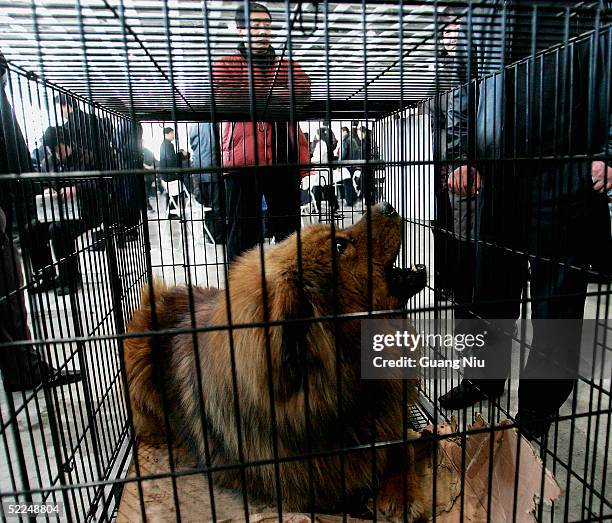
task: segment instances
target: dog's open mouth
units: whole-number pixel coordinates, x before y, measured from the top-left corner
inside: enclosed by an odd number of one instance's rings
[[[390,291],[396,296],[403,300],[408,300],[422,290],[426,286],[427,280],[427,270],[425,265],[413,265],[409,268],[390,267],[388,274],[388,279]]]

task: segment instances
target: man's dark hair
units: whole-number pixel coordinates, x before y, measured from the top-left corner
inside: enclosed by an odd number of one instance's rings
[[[163,132],[164,136],[171,132],[174,132],[174,128],[170,127],[165,127],[163,130]]]
[[[61,93],[55,96],[55,102],[61,105],[63,105],[71,107],[74,105],[71,99],[65,94]]]
[[[246,28],[246,19],[245,15],[244,4],[240,4],[236,9],[235,14],[235,22],[237,27],[241,29]],[[249,2],[249,11],[251,14],[255,12],[261,12],[266,13],[271,22],[272,18],[268,9],[263,5],[259,3],[255,2]]]
[[[349,133],[349,128],[345,126],[343,126],[342,128],[341,126],[341,131],[344,132]]]
[[[45,130],[43,137],[43,144],[53,150],[61,143],[63,143],[62,135],[64,134],[64,129],[60,126],[61,127],[50,126]]]

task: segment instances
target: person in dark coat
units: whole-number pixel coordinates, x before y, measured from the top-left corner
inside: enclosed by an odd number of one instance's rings
[[[345,126],[341,128],[342,133],[340,151],[340,161],[347,161],[354,160],[359,154],[360,145],[351,135],[348,127]],[[354,187],[352,178],[354,170],[350,165],[349,167],[345,167],[351,175],[351,178],[346,178],[342,180],[343,196],[348,206],[352,206],[357,199],[357,194]]]
[[[157,190],[156,176],[155,171],[158,167],[158,163],[152,151],[147,148],[142,148],[142,158],[143,168],[148,173],[144,175],[145,179],[145,186],[147,201],[147,209],[150,211],[155,210],[151,204],[150,199],[156,196]]]
[[[19,125],[4,90],[7,80],[7,65],[4,57],[0,51],[0,73],[2,77],[2,86],[0,94],[0,115],[1,119],[0,132],[0,343],[6,344],[31,340],[31,333],[28,324],[23,287],[22,263],[18,251],[15,247],[12,236],[13,218],[13,199],[24,193],[23,188],[8,180],[2,180],[2,175],[31,171],[29,153]],[[58,371],[46,362],[33,345],[24,344],[11,347],[4,347],[0,352],[0,364],[5,390],[11,392],[32,389],[42,384],[47,387],[53,387],[75,382],[81,379],[81,372],[66,370]]]
[[[176,168],[176,171],[168,173],[161,173],[160,178],[167,183],[178,181],[183,181],[183,177],[180,171],[182,160],[182,156],[177,152],[173,143],[175,138],[175,130],[171,127],[165,127],[163,131],[164,133],[164,139],[160,147],[160,158],[159,167],[162,169]],[[169,213],[169,219],[179,219],[179,215],[174,213]],[[170,205],[170,198],[166,193],[166,205]],[[179,198],[182,205],[184,195],[181,191]]]
[[[56,96],[55,100],[59,105],[64,121],[62,128],[63,136],[62,140],[75,151],[80,150],[92,163],[86,167],[91,169],[102,170],[108,170],[117,168],[117,158],[113,141],[113,134],[112,125],[106,118],[98,119],[93,112],[87,113],[80,108],[77,100],[63,93]],[[74,170],[85,170],[86,165],[75,165]]]
[[[175,137],[175,133],[174,129],[170,127],[163,128],[164,135],[164,139],[161,143],[159,157],[160,157],[159,166],[162,169],[177,168],[175,169],[180,169],[180,159],[173,144]],[[169,182],[182,179],[181,175],[178,171],[171,173],[164,173],[160,176],[165,182]]]
[[[476,250],[474,234],[476,207],[476,196],[450,192],[448,188],[448,175],[452,170],[452,162],[455,158],[460,159],[462,154],[461,143],[453,133],[447,134],[447,129],[455,124],[450,121],[456,113],[453,108],[458,107],[462,104],[467,108],[468,96],[473,95],[473,85],[466,86],[468,65],[467,48],[461,44],[460,37],[465,20],[452,15],[441,29],[440,40],[440,53],[445,75],[452,79],[453,84],[461,86],[452,90],[434,94],[429,107],[430,111],[432,134],[432,147],[434,158],[436,213],[433,232],[434,246],[435,288],[437,293],[449,300],[453,300],[456,306],[454,310],[456,319],[470,314],[464,310],[466,304],[471,304],[473,297]],[[472,63],[474,71],[477,64]]]
[[[128,173],[117,176],[114,181],[114,198],[118,220],[124,228],[128,230],[126,234],[121,234],[120,243],[137,239],[138,233],[136,227],[140,222],[140,198],[138,182],[138,174]],[[120,167],[126,170],[143,170],[143,153],[142,142],[143,130],[142,125],[127,118],[121,118],[114,133],[114,144],[120,163]]]
[[[361,175],[356,180],[357,187],[360,192],[365,204],[369,206],[375,204],[375,190],[374,169],[368,165],[361,165]],[[373,143],[371,130],[363,126],[359,128],[359,159],[370,161],[377,159],[376,147]]]
[[[533,45],[531,23],[539,24],[536,52],[564,41],[567,21],[570,38],[594,27],[580,27],[581,17],[566,18],[565,8],[559,8],[557,15],[534,18],[532,9],[540,2],[500,1],[490,6],[476,8],[471,38],[474,54],[480,57],[477,90],[462,106],[452,107],[449,116],[449,137],[461,145],[460,165],[449,176],[449,188],[460,195],[477,195],[478,238],[473,312],[475,317],[509,319],[508,332],[521,310],[521,295],[527,284],[527,265],[530,270],[531,319],[562,319],[552,333],[541,321],[533,324],[532,350],[520,377],[517,422],[525,435],[533,439],[545,436],[555,415],[574,389],[588,279],[591,267],[600,275],[610,274],[610,223],[606,199],[602,193],[611,182],[612,125],[609,105],[612,68],[610,30],[581,37],[566,49],[544,53],[535,60],[527,59]],[[450,409],[464,408],[487,398],[496,398],[504,391],[506,379],[485,379],[470,372],[462,383],[440,398],[441,406]],[[500,376],[509,372],[512,337],[503,335],[489,361]],[[512,64],[500,70],[499,24],[503,15],[508,23],[505,64]],[[538,158],[570,154],[576,160],[550,162]],[[528,162],[478,161],[482,158],[502,160],[510,157],[531,158]],[[563,357],[563,365],[553,364]]]
[[[84,232],[101,224],[103,214],[99,201],[101,188],[97,179],[81,180],[75,183],[68,179],[50,183],[45,192],[49,198],[57,200],[60,216],[55,216],[49,226],[49,233],[52,247],[58,261],[58,284],[56,291],[58,295],[64,295],[75,291],[83,284],[79,268],[76,238]],[[93,169],[94,163],[89,150],[74,149],[67,143],[65,130],[60,127],[50,127],[45,132],[43,141],[48,152],[48,156],[43,164],[43,172],[53,172],[58,173]],[[102,244],[102,239],[96,236],[94,245]]]
[[[198,202],[204,206],[209,207],[213,210],[206,213],[205,222],[212,234],[217,244],[224,243],[224,236],[222,199],[223,197],[221,173],[219,171],[203,172],[193,174],[191,180],[192,192]],[[217,167],[221,166],[220,159],[218,126],[209,122],[193,123],[189,130],[189,137],[190,145],[193,155],[193,166],[202,169],[209,167]]]

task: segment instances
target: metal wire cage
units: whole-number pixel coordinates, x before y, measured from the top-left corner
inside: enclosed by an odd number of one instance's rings
[[[265,2],[77,0],[0,2],[3,86],[0,167],[2,274],[0,284],[0,362],[4,387],[0,402],[2,520],[37,517],[72,521],[229,520],[299,517],[378,520],[597,521],[612,518],[612,486],[608,480],[612,407],[610,396],[610,204],[612,153],[612,10],[605,1]],[[500,322],[507,331],[494,357],[497,374],[471,379],[465,406],[455,391],[464,373],[445,365],[425,364],[415,379],[367,375],[366,321],[391,319],[409,320],[414,331],[434,334],[458,332],[465,321]],[[434,337],[419,348],[428,361],[451,361],[453,352]],[[553,372],[562,350],[570,351],[561,374]],[[77,369],[81,380],[61,385],[66,373]],[[61,507],[62,514],[41,512],[43,504]]]

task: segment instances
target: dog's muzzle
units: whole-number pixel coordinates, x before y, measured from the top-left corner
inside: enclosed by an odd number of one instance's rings
[[[390,269],[389,280],[390,291],[396,296],[404,300],[408,300],[422,290],[427,285],[427,270],[425,265],[414,265],[410,268],[401,268],[393,267]]]

